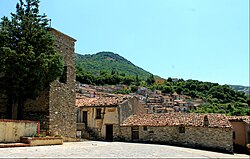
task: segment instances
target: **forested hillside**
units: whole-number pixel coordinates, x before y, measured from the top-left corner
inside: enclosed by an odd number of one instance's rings
[[[152,74],[136,66],[129,61],[122,57],[117,54],[109,52],[101,52],[96,54],[90,55],[82,55],[76,54],[76,80],[82,83],[96,85],[111,85],[124,84],[128,86],[128,89],[117,92],[126,94],[136,91],[138,87],[145,87],[153,91],[156,90],[160,90],[164,93],[172,94],[172,93],[176,92],[179,94],[190,96],[190,97],[202,99],[205,102],[196,110],[193,112],[206,113],[221,113],[229,115],[250,115],[250,99],[248,95],[241,91],[235,91],[232,86],[226,85],[219,85],[218,83],[204,82],[196,80],[186,80],[180,79],[172,81],[172,78],[164,79],[160,79]]]
[[[164,81],[164,83],[162,84],[157,84],[155,83],[147,87],[152,90],[156,89],[160,90],[164,93],[171,93],[176,92],[179,94],[187,95],[192,97],[193,98],[199,98],[203,100],[204,102],[198,109],[193,112],[202,113],[221,113],[229,115],[250,115],[250,96],[245,94],[244,92],[240,92],[233,90],[230,86],[226,85],[219,85],[218,83],[204,82],[196,80],[186,80],[180,79],[177,81],[172,81],[170,77],[168,80]]]
[[[76,60],[76,64],[77,68],[93,74],[96,75],[100,75],[101,72],[110,72],[115,71],[113,72],[118,72],[123,75],[128,76],[137,76],[145,80],[150,76],[150,73],[135,65],[126,59],[119,55],[111,52],[98,52],[100,53],[92,54],[93,55],[87,54],[88,55],[75,54]]]

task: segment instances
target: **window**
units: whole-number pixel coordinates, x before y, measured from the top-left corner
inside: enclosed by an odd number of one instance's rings
[[[101,119],[101,109],[96,109],[96,119]]]
[[[77,123],[80,123],[80,112],[81,111],[77,110]]]
[[[147,131],[147,126],[143,126],[143,130],[146,131]]]
[[[185,127],[179,127],[179,133],[185,133]]]

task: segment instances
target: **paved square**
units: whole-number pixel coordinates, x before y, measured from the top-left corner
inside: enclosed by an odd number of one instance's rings
[[[10,158],[14,157],[23,158],[45,158],[49,157],[56,158],[102,158],[168,158],[192,158],[196,157],[201,158],[249,158],[249,155],[239,154],[228,154],[202,150],[187,148],[173,146],[152,144],[131,143],[115,142],[88,141],[82,142],[67,142],[62,145],[48,146],[25,147],[7,148],[0,148],[0,158]]]

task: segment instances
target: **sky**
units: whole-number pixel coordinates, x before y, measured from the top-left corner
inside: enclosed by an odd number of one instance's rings
[[[136,65],[154,74],[164,78],[168,77],[199,80],[224,84],[231,84],[249,86],[249,28],[249,0],[69,0],[40,0],[40,14],[45,13],[49,19],[52,19],[52,27],[76,39],[75,52],[82,54],[93,54],[102,51],[110,51],[118,54],[124,57]],[[11,12],[15,12],[15,6],[18,0],[0,0],[0,17],[9,16]]]

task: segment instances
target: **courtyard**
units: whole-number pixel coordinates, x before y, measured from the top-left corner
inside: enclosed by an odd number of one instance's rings
[[[0,158],[49,158],[47,157],[54,158],[114,158],[172,158],[249,158],[249,156],[244,154],[230,154],[208,151],[201,150],[181,147],[165,145],[149,144],[135,143],[113,142],[89,141],[84,141],[82,142],[67,142],[62,145],[48,146],[25,147],[7,148],[0,148]]]

